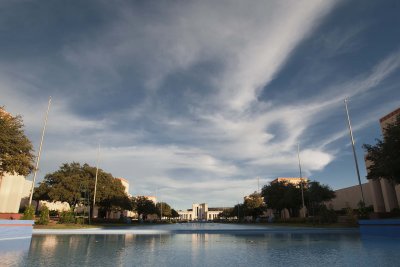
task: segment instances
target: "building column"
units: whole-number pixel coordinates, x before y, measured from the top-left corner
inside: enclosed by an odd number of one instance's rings
[[[395,208],[399,208],[398,202],[397,200],[395,188],[393,184],[393,183],[386,179],[380,179],[384,201],[386,212],[390,212],[391,211]]]
[[[384,198],[383,197],[381,184],[380,180],[378,180],[370,179],[368,182],[370,186],[369,186],[371,191],[373,206],[374,208],[374,212],[384,212],[386,211],[385,208]]]

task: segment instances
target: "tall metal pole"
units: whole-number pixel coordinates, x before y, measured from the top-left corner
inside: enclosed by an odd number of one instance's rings
[[[239,213],[240,205],[238,201],[238,203],[238,223],[239,221]]]
[[[362,201],[365,204],[363,191],[361,183],[359,168],[356,153],[355,148],[355,144],[353,135],[352,130],[349,113],[348,110],[347,101],[348,101],[346,97],[344,101],[347,116],[349,132],[351,140],[352,147],[355,164],[358,180],[361,193]]]
[[[160,199],[160,221],[162,221],[162,210],[163,204]]]
[[[304,187],[303,183],[302,174],[301,164],[300,157],[300,151],[299,144],[297,145],[298,163],[299,167],[300,181],[301,190],[302,198],[302,202],[303,212],[305,207],[304,196],[304,191],[303,187]],[[304,215],[305,217],[305,214]]]
[[[49,98],[47,111],[46,114],[44,122],[43,130],[42,131],[41,140],[39,148],[38,155],[36,159],[36,165],[34,170],[34,174],[32,182],[31,190],[30,191],[29,206],[31,205],[32,201],[33,194],[34,190],[34,187],[36,179],[37,173],[39,166],[40,159],[41,153],[44,137],[46,127],[51,103],[51,95]]]
[[[96,165],[95,183],[94,191],[93,202],[93,211],[94,211],[96,198],[97,187],[98,175],[99,163],[100,147],[100,143],[98,146],[97,158]],[[94,213],[94,212],[92,212],[92,216]]]

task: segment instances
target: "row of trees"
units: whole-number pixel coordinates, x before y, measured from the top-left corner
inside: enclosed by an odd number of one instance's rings
[[[93,210],[93,195],[95,183],[96,168],[85,164],[81,165],[80,163],[74,162],[63,164],[60,169],[52,173],[47,174],[44,179],[35,190],[33,198],[36,200],[45,200],[67,202],[72,208],[79,204],[89,205],[91,210]],[[124,187],[121,182],[99,168],[96,195],[96,203],[100,208],[100,212],[104,213],[121,210],[132,210],[132,205],[131,201],[124,191]]]
[[[96,168],[86,164],[81,165],[80,163],[74,162],[63,164],[60,169],[52,173],[47,174],[44,179],[37,188],[35,188],[33,199],[38,201],[45,200],[67,202],[72,208],[79,204],[89,206],[93,211],[93,202],[95,182]],[[105,217],[107,213],[115,211],[121,211],[125,210],[136,211],[140,217],[145,218],[151,214],[156,214],[165,217],[178,217],[177,212],[164,202],[155,203],[145,197],[130,197],[125,193],[125,189],[120,180],[114,178],[111,174],[99,169],[98,174],[96,192],[96,204],[99,208],[99,217]]]
[[[132,199],[133,206],[133,210],[137,212],[139,216],[140,217],[145,219],[148,215],[155,214],[159,215],[162,217],[175,218],[179,217],[179,215],[177,211],[171,208],[171,206],[167,203],[163,202],[159,202],[155,205],[154,202],[143,196],[142,196],[137,197]]]
[[[219,216],[224,218],[235,217],[243,218],[249,216],[250,216],[254,219],[264,214],[268,209],[272,209],[279,213],[286,208],[292,216],[298,216],[302,206],[301,187],[285,182],[276,182],[263,186],[261,193],[256,192],[246,197],[243,203],[235,205],[232,209],[224,210]],[[319,184],[321,183],[315,181],[307,183],[304,183],[304,197],[305,205],[312,215],[318,215],[323,208],[323,203],[332,199],[335,197],[335,193],[328,186]]]
[[[298,216],[302,205],[302,197],[301,186],[297,186],[293,184],[285,182],[275,182],[268,185],[264,186],[261,193],[266,203],[268,203],[268,207],[276,210],[279,212],[284,209],[288,209],[290,216]],[[305,183],[303,183],[304,202],[307,209],[310,212],[314,215],[319,212],[324,202],[332,200],[335,196],[335,192],[326,185],[322,185],[316,181]]]

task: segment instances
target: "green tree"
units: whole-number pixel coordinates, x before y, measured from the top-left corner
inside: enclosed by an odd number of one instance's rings
[[[74,162],[72,163],[66,163],[61,166],[60,169],[52,173],[47,174],[44,179],[43,192],[47,192],[49,199],[53,201],[57,201],[68,202],[72,208],[76,206],[74,205],[81,203],[83,191],[86,190],[89,198],[89,204],[92,208],[95,180],[96,168],[92,167],[87,164],[82,165],[79,163]],[[124,190],[124,188],[120,180],[116,179],[110,174],[99,169],[96,193],[96,203],[103,211],[132,209],[131,202]]]
[[[34,162],[33,147],[31,142],[24,133],[22,120],[21,116],[12,116],[5,111],[3,107],[0,107],[0,178],[5,172],[14,173],[21,175],[26,176],[34,169]]]
[[[336,197],[335,193],[330,187],[326,185],[321,185],[318,181],[309,182],[307,186],[305,186],[305,197],[307,205],[308,212],[315,216],[319,216],[320,222],[333,222],[336,216],[332,210],[328,210],[324,203],[331,200]]]
[[[254,219],[263,214],[263,213],[266,209],[266,204],[265,206],[264,200],[260,193],[254,192],[255,193],[251,194],[245,198],[243,207],[244,205],[245,214],[248,216],[252,216],[253,218]]]
[[[225,209],[219,214],[219,218],[229,218],[237,216],[237,212],[235,216],[234,212],[234,208],[227,208]]]
[[[231,217],[237,217],[238,219],[239,220],[244,218],[244,205],[242,204],[236,204],[233,208],[232,210]]]
[[[171,217],[171,209],[170,205],[164,202],[158,202],[156,205],[157,210],[157,214],[161,214],[161,209],[162,211],[162,216],[165,217]]]
[[[179,218],[179,214],[175,209],[171,209],[171,217],[174,218]]]
[[[308,200],[308,202],[317,205],[321,204],[323,202],[329,201],[336,197],[335,192],[327,185],[321,185],[319,182],[315,181],[311,181],[305,188],[305,196]]]
[[[292,216],[298,213],[299,209],[302,205],[301,194],[301,189],[290,183],[284,182],[278,182],[263,186],[262,193],[261,193],[268,208],[274,209],[280,213],[283,209],[287,208]]]
[[[147,215],[152,214],[159,214],[155,204],[154,203],[154,202],[143,196],[139,196],[135,198],[135,202],[136,210],[140,218],[141,215],[144,219],[146,219]]]
[[[395,122],[387,126],[384,130],[383,140],[377,139],[375,145],[364,144],[363,147],[367,153],[366,158],[371,164],[367,166],[368,170],[367,179],[376,179],[385,178],[393,182],[393,183],[400,184],[400,116],[398,116]]]

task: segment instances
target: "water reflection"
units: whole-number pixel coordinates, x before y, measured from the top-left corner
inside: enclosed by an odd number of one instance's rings
[[[353,266],[390,266],[392,262],[387,260],[400,249],[400,242],[393,242],[386,240],[362,240],[358,234],[330,234],[278,233],[250,234],[208,234],[195,233],[168,235],[164,234],[146,235],[129,234],[125,235],[33,235],[29,250],[18,249],[18,243],[14,244],[14,250],[10,249],[6,251],[0,242],[0,265],[13,266],[219,266],[223,265],[240,266],[304,266],[317,265],[338,266],[342,265]]]
[[[22,266],[23,264],[23,258],[28,252],[30,245],[31,239],[27,238],[23,238],[25,239],[16,239],[0,240],[0,266]]]

